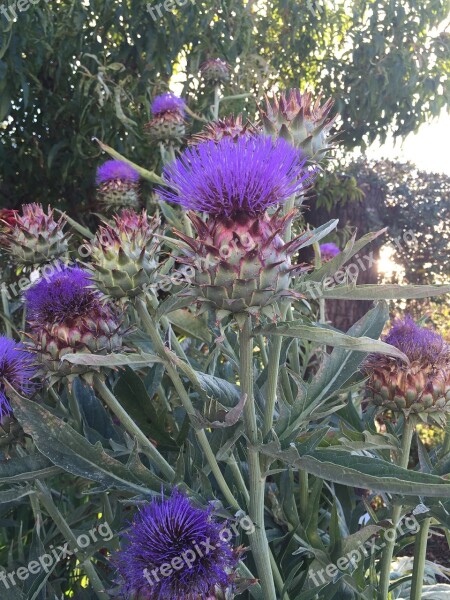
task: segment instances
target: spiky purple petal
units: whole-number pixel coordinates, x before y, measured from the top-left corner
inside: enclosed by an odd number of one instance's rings
[[[90,309],[99,302],[99,292],[93,289],[93,284],[90,273],[77,267],[67,267],[60,265],[50,275],[41,279],[26,292],[25,296],[27,304],[27,318],[34,327],[51,323],[61,323],[69,319],[73,319],[79,316],[89,314]]]
[[[415,361],[419,361],[433,365],[440,360],[444,352],[448,353],[447,347],[441,335],[434,331],[416,324],[409,314],[404,319],[395,320],[391,329],[384,339],[385,342],[394,346],[402,351],[407,355],[411,362]]]
[[[228,585],[230,570],[237,564],[231,545],[221,540],[221,525],[213,520],[211,510],[197,509],[185,495],[175,489],[171,497],[153,501],[143,507],[135,518],[126,536],[126,546],[118,554],[116,558],[117,567],[124,581],[124,585],[126,593],[139,592],[142,598],[150,600],[204,600],[210,596],[216,585],[224,587]],[[195,553],[195,560],[183,562],[182,568],[172,568],[172,573],[166,576],[162,576],[160,568],[164,565],[172,565],[173,560],[183,558],[185,552]],[[203,550],[201,557],[196,547]],[[156,571],[157,578],[151,571]],[[179,561],[174,563],[179,566]]]
[[[164,200],[178,204],[189,210],[202,211],[212,215],[232,216],[239,213],[254,215],[262,213],[270,207],[285,202],[289,197],[305,188],[307,180],[311,181],[313,174],[306,171],[304,156],[295,148],[282,139],[273,140],[269,137],[258,136],[253,138],[242,138],[236,141],[225,138],[218,142],[208,141],[195,147],[188,148],[179,159],[165,167],[163,176],[170,189],[159,190],[160,197]]]
[[[30,353],[23,344],[7,337],[0,336],[0,420],[3,416],[11,413],[11,408],[8,396],[7,384],[14,388],[20,395],[27,397],[31,396],[36,387],[31,379],[36,375],[38,368],[36,363],[34,354]]]
[[[181,98],[170,92],[165,93],[155,97],[152,103],[151,108],[153,115],[158,115],[169,112],[176,112],[182,115],[186,114],[185,113],[185,109],[186,105],[185,100]]]
[[[137,182],[139,179],[139,173],[131,166],[119,160],[108,160],[97,169],[96,183],[100,184],[107,181],[116,180],[120,180],[133,182]]]

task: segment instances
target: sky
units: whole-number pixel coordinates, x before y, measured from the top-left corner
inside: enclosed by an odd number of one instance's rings
[[[450,115],[443,111],[438,119],[430,123],[426,123],[421,126],[416,134],[411,134],[405,138],[402,144],[400,141],[389,140],[382,146],[378,143],[374,144],[368,149],[366,154],[369,158],[376,159],[384,158],[393,159],[398,159],[403,162],[410,161],[417,165],[419,169],[426,171],[444,173],[450,176]]]

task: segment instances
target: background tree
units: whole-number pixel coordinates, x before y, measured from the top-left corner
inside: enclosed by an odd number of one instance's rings
[[[149,168],[159,161],[159,151],[146,140],[141,130],[149,117],[149,99],[166,86],[174,74],[184,83],[184,94],[197,113],[207,110],[212,98],[198,80],[198,66],[208,56],[225,58],[236,69],[225,95],[249,90],[260,95],[274,85],[312,87],[334,97],[342,119],[342,141],[347,149],[368,143],[394,129],[394,134],[404,136],[449,104],[449,35],[437,29],[448,13],[447,0],[354,2],[350,5],[342,0],[298,3],[294,0],[276,0],[260,5],[254,2],[208,0],[182,5],[153,18],[145,3],[135,0],[93,0],[88,3],[63,0],[57,3],[41,2],[18,14],[15,21],[8,12],[1,14],[0,53],[0,159],[2,166],[0,181],[0,204],[12,207],[28,201],[52,202],[75,213],[91,205],[95,167],[102,159],[92,137],[97,137]],[[240,100],[221,105],[223,112],[244,108],[254,117],[255,107]]]

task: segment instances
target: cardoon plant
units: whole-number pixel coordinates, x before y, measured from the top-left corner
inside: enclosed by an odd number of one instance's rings
[[[217,310],[219,319],[230,314],[238,315],[266,313],[272,315],[274,311],[273,305],[284,296],[289,295],[289,279],[300,267],[291,265],[291,255],[298,249],[296,240],[286,244],[281,237],[294,216],[294,212],[281,216],[279,211],[270,214],[268,209],[278,206],[305,188],[311,177],[302,154],[283,140],[274,141],[266,137],[243,138],[237,140],[223,139],[217,143],[209,141],[185,151],[180,159],[165,168],[164,177],[170,189],[159,191],[161,199],[178,204],[190,211],[189,215],[197,234],[197,239],[176,233],[188,246],[186,262],[196,271],[190,293],[200,303]],[[205,222],[194,211],[206,213],[208,217]]]
[[[54,217],[54,210],[48,207],[47,213],[40,204],[23,204],[21,213],[16,211],[10,212],[2,222],[4,231],[1,235],[3,239],[3,245],[9,253],[16,264],[22,267],[30,268],[39,266],[55,260],[64,260],[68,253],[68,242],[69,234],[63,231],[66,225],[66,220],[63,215],[56,221]]]
[[[185,114],[186,102],[169,91],[154,98],[151,108],[153,118],[145,125],[144,130],[153,140],[172,144],[179,143],[184,136],[186,131]]]
[[[417,420],[426,422],[428,417],[445,427],[446,416],[450,411],[450,348],[438,333],[415,323],[411,316],[407,315],[403,320],[396,320],[384,340],[404,353],[409,358],[409,364],[392,357],[373,355],[366,360],[365,369],[368,374],[367,393],[370,402],[376,405],[380,411],[391,410],[395,416],[402,414],[404,418],[401,453],[397,462],[401,467],[408,468],[411,444]],[[421,596],[426,550],[427,536],[431,519],[427,518],[423,523],[416,544],[415,562],[413,576],[412,600],[419,600]],[[382,600],[388,596],[392,560],[395,542],[391,537],[386,543],[381,566],[379,599]],[[400,520],[402,512],[402,504],[395,504],[392,511],[392,522],[396,526]]]
[[[375,355],[366,360],[366,369],[370,377],[368,383],[368,393],[370,400],[382,410],[391,410],[395,413],[402,413],[407,417],[415,415],[424,419],[428,416],[445,425],[445,413],[450,412],[450,348],[438,333],[415,323],[411,316],[406,316],[404,320],[396,320],[384,341],[403,351],[409,359],[409,365],[393,357]]]
[[[242,137],[254,137],[261,133],[260,129],[247,120],[244,122],[242,115],[235,116],[231,115],[208,123],[200,133],[192,135],[188,140],[188,144],[192,146],[210,140],[218,142],[224,138],[230,138],[235,141]]]
[[[292,144],[302,148],[306,154],[312,157],[319,158],[325,154],[330,148],[329,132],[335,121],[335,117],[331,119],[330,112],[333,106],[333,100],[329,99],[321,106],[321,96],[314,101],[310,92],[303,93],[296,89],[292,89],[272,98],[266,97],[266,105],[259,108],[262,124],[266,134],[281,137],[287,140]]]
[[[119,160],[108,160],[97,169],[96,182],[98,186],[97,196],[100,206],[100,208],[109,212],[116,211],[122,208],[128,208],[137,209],[139,206],[139,176],[138,172],[127,164]]]
[[[219,58],[213,59],[207,59],[207,60],[200,65],[200,73],[205,82],[209,85],[215,86],[229,82],[231,71],[231,66],[225,61]]]
[[[122,349],[123,332],[122,321],[115,308],[102,300],[100,292],[95,289],[90,273],[77,267],[66,267],[60,264],[51,274],[41,279],[26,292],[27,319],[30,329],[30,336],[41,360],[53,379],[66,376],[71,379],[79,373],[88,376],[93,368],[74,365],[62,360],[65,355],[73,353],[81,353],[104,354]]]
[[[181,492],[175,490],[170,497],[155,500],[143,506],[135,518],[126,534],[124,548],[117,554],[116,563],[124,583],[124,590],[128,593],[138,593],[140,598],[147,600],[203,600],[216,597],[215,593],[232,587],[233,573],[238,558],[227,540],[223,542],[222,526],[213,516],[210,508],[206,509],[198,508]]]
[[[320,255],[322,262],[327,262],[331,260],[340,253],[339,247],[335,243],[331,242],[329,243],[323,244],[319,246],[320,251]]]
[[[93,268],[92,277],[98,287],[105,295],[113,298],[122,299],[130,298],[140,294],[153,283],[155,271],[158,265],[157,258],[157,251],[160,243],[155,234],[160,223],[157,218],[148,219],[146,211],[139,213],[129,210],[123,210],[118,215],[114,215],[112,224],[105,222],[100,226],[94,239],[88,246],[90,251],[91,263]]]

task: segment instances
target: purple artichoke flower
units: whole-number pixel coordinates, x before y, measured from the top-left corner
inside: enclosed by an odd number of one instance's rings
[[[291,196],[303,190],[312,178],[312,173],[306,170],[304,156],[296,149],[282,139],[273,141],[270,137],[258,137],[252,138],[242,138],[235,141],[227,137],[218,142],[208,141],[195,147],[188,148],[179,159],[165,167],[163,176],[170,189],[159,191],[160,197],[164,200],[178,204],[189,210],[203,211],[211,215],[232,217],[241,214],[255,216],[263,213],[270,207],[284,202]]]
[[[108,160],[100,166],[97,170],[96,183],[99,184],[113,180],[119,180],[136,183],[139,179],[139,173],[131,166],[119,160]]]
[[[205,600],[211,596],[215,597],[214,588],[225,589],[230,585],[230,575],[236,564],[236,557],[229,543],[222,540],[222,526],[213,519],[210,509],[196,508],[186,496],[176,489],[170,498],[163,498],[159,501],[155,500],[144,506],[135,518],[126,535],[126,546],[117,554],[115,562],[124,582],[125,591],[129,594],[136,593],[147,600]]]
[[[88,315],[93,305],[99,302],[99,292],[92,288],[91,274],[77,267],[67,267],[60,264],[51,275],[41,279],[25,293],[27,304],[27,317],[33,328],[38,328],[50,323],[61,323],[67,320],[75,319],[77,316]]]
[[[331,242],[320,245],[320,250],[322,262],[328,262],[331,260],[341,252],[338,246]]]
[[[72,376],[92,372],[91,367],[72,365],[66,361],[61,360],[67,353],[84,353],[103,354],[121,350],[123,333],[122,320],[113,306],[104,301],[99,291],[95,289],[89,273],[77,267],[60,266],[49,276],[40,280],[26,292],[27,315],[34,344],[46,369],[60,377]]]
[[[409,314],[402,320],[395,320],[392,327],[387,335],[384,339],[385,342],[391,344],[405,353],[412,362],[417,361],[425,361],[431,365],[436,364],[442,356],[443,352],[448,355],[448,348],[440,334],[428,328],[417,325]]]
[[[184,116],[185,112],[186,103],[183,99],[170,92],[165,93],[155,97],[152,103],[151,108],[153,115],[159,115],[170,112],[175,112],[180,114]]]
[[[30,397],[34,392],[36,385],[32,382],[32,378],[36,375],[38,368],[36,364],[34,354],[28,352],[25,345],[12,339],[6,337],[0,336],[0,419],[12,412],[8,396],[8,389],[7,384],[14,388],[20,394],[26,397]]]
[[[365,369],[369,376],[367,388],[374,404],[396,412],[403,412],[407,417],[411,414],[428,414],[437,422],[441,424],[445,421],[445,413],[450,411],[450,348],[438,333],[427,328],[418,326],[409,315],[402,320],[396,320],[384,341],[403,351],[409,359],[409,365],[396,358],[380,355],[370,355],[365,364]]]

